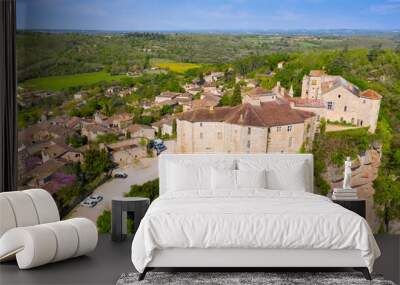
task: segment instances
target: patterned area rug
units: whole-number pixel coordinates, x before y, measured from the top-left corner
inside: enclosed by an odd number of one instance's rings
[[[360,284],[377,285],[396,285],[393,282],[385,280],[380,276],[373,275],[373,281],[366,280],[361,273],[355,272],[321,272],[317,273],[305,272],[278,272],[280,273],[268,272],[264,273],[260,272],[214,272],[216,273],[208,272],[148,272],[144,280],[138,281],[138,273],[134,273],[122,274],[116,285],[139,285],[154,284],[161,285],[165,284],[180,285],[188,284],[237,285],[255,284],[280,285],[315,284],[334,285],[356,285]]]

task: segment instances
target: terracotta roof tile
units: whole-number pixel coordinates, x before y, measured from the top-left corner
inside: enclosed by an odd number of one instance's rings
[[[192,108],[194,109],[210,107],[214,107],[218,105],[221,98],[215,95],[207,94],[201,99],[193,100],[192,103]]]
[[[259,106],[255,106],[250,104],[244,104],[233,107],[221,107],[211,110],[204,108],[186,112],[180,115],[178,119],[194,122],[226,122],[232,124],[247,125],[252,126],[267,127],[300,123],[304,122],[305,119],[315,116],[315,113],[292,109],[289,104],[281,101],[276,102],[269,102],[263,103]]]
[[[311,70],[309,74],[310,76],[315,77],[319,77],[327,74],[326,73],[324,70]]]
[[[370,89],[369,89],[367,90],[366,90],[360,93],[360,97],[366,98],[374,100],[379,100],[383,97],[375,91]]]
[[[248,95],[252,97],[256,97],[262,95],[273,95],[273,92],[265,89],[261,87],[257,87],[253,89],[249,92],[248,91]]]

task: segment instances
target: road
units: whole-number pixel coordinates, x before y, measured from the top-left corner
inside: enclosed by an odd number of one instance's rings
[[[129,175],[124,179],[111,179],[94,190],[93,195],[99,195],[103,196],[103,200],[100,202],[93,208],[86,207],[79,205],[73,209],[67,218],[81,217],[85,217],[95,222],[96,222],[98,216],[106,209],[111,209],[111,200],[115,197],[121,197],[130,190],[130,186],[136,184],[142,184],[148,181],[155,180],[158,176],[158,161],[157,157],[151,158],[143,158],[136,164],[119,168]],[[174,153],[175,147],[175,141],[166,141],[165,144],[167,147],[166,153]]]

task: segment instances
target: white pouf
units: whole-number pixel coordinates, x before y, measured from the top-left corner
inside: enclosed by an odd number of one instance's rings
[[[96,247],[98,239],[97,229],[95,225],[91,220],[84,218],[76,218],[63,221],[59,221],[59,214],[57,208],[53,199],[47,191],[40,189],[33,189],[31,190],[0,193],[0,261],[16,258],[18,265],[20,269],[26,269],[83,255],[93,251]]]

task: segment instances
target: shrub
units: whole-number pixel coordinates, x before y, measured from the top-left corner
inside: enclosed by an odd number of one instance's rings
[[[97,226],[98,232],[103,234],[106,233],[110,233],[111,231],[111,212],[108,210],[104,210],[102,214],[98,217],[96,224]]]

